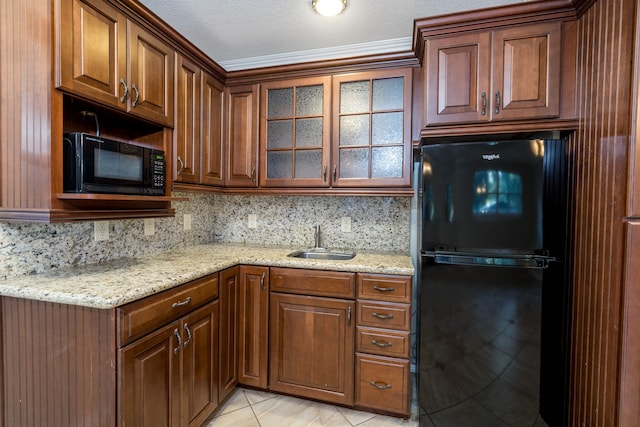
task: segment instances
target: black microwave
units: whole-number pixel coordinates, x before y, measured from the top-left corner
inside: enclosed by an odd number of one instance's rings
[[[111,140],[80,132],[64,133],[63,156],[63,172],[64,192],[73,193],[100,193],[165,196],[165,156],[163,151],[144,147],[124,142]]]

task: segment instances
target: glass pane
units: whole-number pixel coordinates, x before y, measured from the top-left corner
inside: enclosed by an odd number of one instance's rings
[[[372,178],[401,178],[403,171],[403,146],[394,146],[392,147],[378,147],[372,148]]]
[[[277,121],[269,121],[267,125],[267,149],[282,148],[293,148],[293,120],[279,120]]]
[[[296,152],[295,175],[296,178],[322,178],[322,150],[305,150]]]
[[[403,109],[404,105],[404,88],[403,86],[404,80],[401,76],[397,78],[393,78],[374,80],[373,83],[373,111],[397,109]]]
[[[285,88],[283,89],[274,89],[268,90],[268,114],[267,118],[288,117],[293,117],[293,88]]]
[[[369,163],[369,148],[358,148],[356,149],[340,149],[340,178],[368,178],[369,172],[368,173]]]
[[[296,116],[301,116],[322,115],[323,97],[323,85],[317,85],[315,86],[296,87]]]
[[[369,81],[359,81],[357,82],[342,83],[340,89],[340,113],[349,113],[370,112],[370,85]]]
[[[403,112],[395,112],[393,113],[378,113],[372,115],[372,145],[389,144],[402,144],[403,140]]]
[[[313,118],[309,119],[296,119],[296,147],[322,147],[323,128],[322,130],[323,118]]]
[[[361,145],[369,146],[369,114],[364,114],[366,115],[344,116],[340,117],[340,139],[339,144],[340,146]]]
[[[282,178],[292,178],[292,153],[287,151],[288,152],[268,152],[267,157],[267,179]]]

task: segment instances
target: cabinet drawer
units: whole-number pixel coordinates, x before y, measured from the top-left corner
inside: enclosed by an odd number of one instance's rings
[[[358,298],[408,303],[411,303],[411,276],[405,276],[382,275],[376,274],[361,274],[359,273],[357,277],[357,286]]]
[[[369,301],[361,301],[359,300],[357,304],[357,312],[358,326],[366,326],[378,328],[385,328],[406,331],[410,331],[410,304],[402,304],[388,303]]]
[[[357,354],[356,363],[356,407],[370,408],[406,416],[409,412],[409,378],[410,372],[408,360]]]
[[[216,273],[180,286],[123,306],[118,308],[119,347],[121,347],[167,323],[168,323],[214,299],[218,296],[218,274]]]
[[[410,341],[409,332],[396,332],[387,330],[357,327],[357,351],[359,352],[379,355],[392,357],[409,358]]]
[[[340,272],[271,267],[270,272],[270,281],[271,291],[316,296],[321,296],[351,299],[355,299],[355,273]]]

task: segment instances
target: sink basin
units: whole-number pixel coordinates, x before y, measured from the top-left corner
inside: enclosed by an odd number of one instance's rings
[[[329,260],[347,260],[351,259],[355,257],[355,252],[349,252],[333,251],[319,248],[317,249],[301,250],[293,252],[287,255],[291,257],[308,259]]]

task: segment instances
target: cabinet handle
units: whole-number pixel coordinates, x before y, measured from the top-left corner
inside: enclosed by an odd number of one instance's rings
[[[124,90],[122,97],[120,97],[120,101],[121,103],[125,103],[129,95],[129,89],[124,79],[122,77],[120,80],[120,84],[123,86]]]
[[[186,348],[187,348],[188,345],[192,338],[192,335],[187,323],[185,323],[184,326],[184,328],[187,333],[187,340],[184,341],[183,347]]]
[[[350,327],[351,325],[352,310],[351,306],[348,307],[347,316],[347,326]]]
[[[382,347],[389,347],[393,345],[393,343],[389,342],[380,341],[380,342],[375,340],[371,340],[371,343],[377,346]]]
[[[253,165],[250,175],[251,182],[255,183],[255,175],[256,167],[254,166]]]
[[[395,288],[391,287],[379,287],[375,285],[374,284],[373,289],[382,292],[391,292],[395,290]]]
[[[373,315],[372,316],[379,319],[393,319],[394,317],[393,315],[389,314],[379,314],[375,312],[371,314]]]
[[[177,172],[177,174],[179,177],[182,173],[184,169],[184,163],[180,156],[178,154],[177,159],[177,160],[179,164],[179,168]]]
[[[132,88],[135,92],[136,94],[135,98],[132,103],[132,107],[136,107],[139,99],[140,98],[140,94],[135,84],[136,83],[132,84]]]
[[[265,273],[263,272],[261,276],[260,285],[261,288],[264,292],[266,289],[264,283],[265,277]]]
[[[323,181],[326,182],[327,180],[327,166],[326,164],[323,168]]]
[[[182,339],[179,331],[176,327],[174,330],[174,335],[176,336],[178,343],[176,348],[174,348],[174,354],[178,354],[179,351],[181,346],[182,346]]]
[[[370,384],[378,389],[382,390],[385,389],[389,389],[392,387],[391,384],[384,384],[380,383],[380,384],[374,381],[371,381]]]
[[[337,178],[337,165],[334,165],[333,172],[333,180],[335,181]]]
[[[189,295],[185,300],[181,301],[174,302],[172,305],[172,308],[176,308],[184,306],[190,303],[191,302],[191,298]]]
[[[496,91],[496,103],[495,114],[499,114],[500,110],[501,98],[500,90]]]
[[[482,100],[482,107],[481,114],[482,116],[486,115],[487,99],[486,92],[482,92],[481,96]]]

